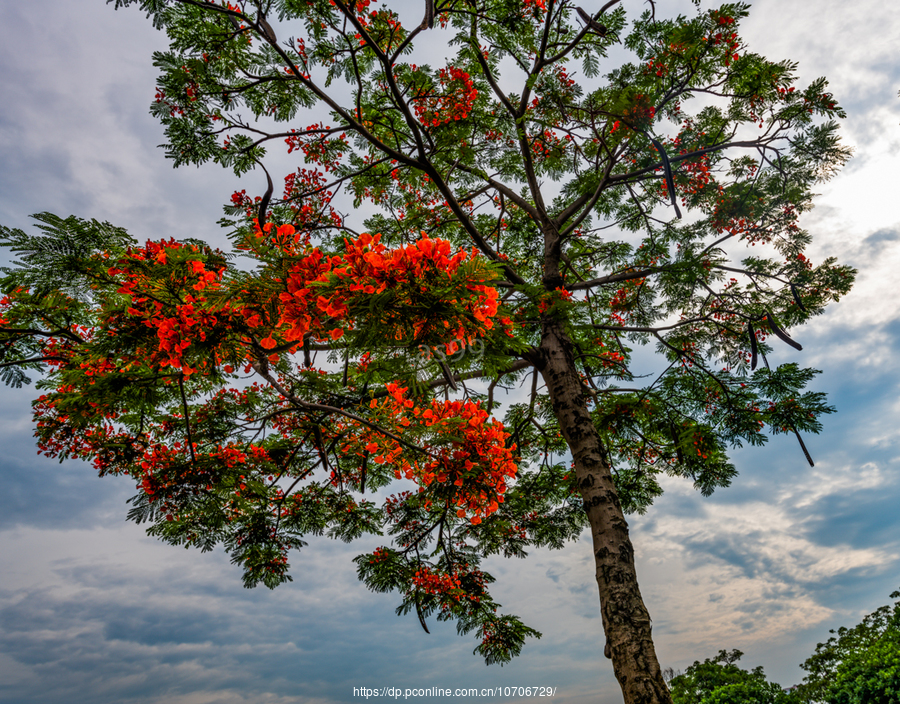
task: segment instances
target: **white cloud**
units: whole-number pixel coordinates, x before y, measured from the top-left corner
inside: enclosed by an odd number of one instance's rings
[[[826,498],[851,496],[856,492],[894,484],[896,477],[871,461],[860,467],[834,467],[823,463],[813,471],[801,473],[802,480],[774,483],[767,499],[722,503],[694,498],[692,489],[682,480],[663,480],[668,494],[660,500],[652,517],[635,521],[634,535],[645,598],[652,605],[658,647],[670,662],[679,661],[681,667],[726,647],[764,654],[772,643],[784,644],[790,637],[819,625],[822,632],[837,619],[839,611],[823,604],[819,593],[824,586],[851,574],[857,579],[889,573],[898,563],[896,546],[856,547],[846,542],[824,545],[805,532],[801,516]],[[808,654],[803,652],[792,662],[767,661],[767,669],[785,681],[797,677],[795,665]],[[666,505],[684,501],[697,507],[694,513],[666,510]],[[752,480],[740,482],[749,489],[761,490]]]
[[[892,478],[876,462],[868,462],[859,467],[835,467],[827,461],[818,463],[816,468],[807,473],[803,482],[784,487],[779,491],[778,503],[791,505],[797,510],[813,505],[825,496],[841,494],[884,486],[887,480]]]
[[[864,100],[879,92],[885,81],[885,72],[895,68],[894,46],[900,35],[900,27],[895,16],[885,12],[882,4],[871,2],[846,3],[839,0],[817,0],[810,2],[795,0],[760,0],[752,4],[750,17],[745,21],[743,34],[752,47],[761,47],[768,59],[776,60],[788,59],[799,63],[798,73],[804,83],[823,75],[829,79],[831,88],[842,103],[846,94],[853,100]]]

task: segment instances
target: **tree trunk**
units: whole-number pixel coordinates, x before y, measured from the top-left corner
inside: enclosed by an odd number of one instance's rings
[[[651,635],[651,619],[640,594],[634,562],[634,553],[627,526],[599,437],[588,411],[583,385],[575,363],[571,341],[558,323],[545,319],[541,346],[543,366],[542,372],[561,431],[573,455],[575,470],[591,529],[603,625],[607,640],[606,655],[612,659],[615,674],[623,692],[625,704],[671,704],[671,698],[659,665]]]

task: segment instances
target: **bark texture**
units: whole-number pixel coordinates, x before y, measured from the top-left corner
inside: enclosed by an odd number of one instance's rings
[[[613,481],[611,471],[589,412],[582,382],[576,367],[572,342],[558,323],[545,320],[541,347],[543,367],[542,372],[561,431],[573,455],[575,469],[591,530],[603,624],[607,639],[606,656],[611,657],[615,673],[623,692],[625,704],[671,704],[672,700],[662,675],[651,636],[651,619],[640,594],[634,562],[634,553],[627,525]]]

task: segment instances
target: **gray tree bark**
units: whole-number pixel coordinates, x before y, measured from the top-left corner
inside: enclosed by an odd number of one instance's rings
[[[587,397],[576,366],[572,343],[559,324],[545,319],[541,347],[542,372],[561,431],[573,455],[575,470],[591,529],[603,625],[607,640],[605,652],[612,660],[615,673],[623,692],[625,704],[671,704],[672,700],[660,668],[651,634],[651,620],[639,590],[634,561],[634,551],[608,463],[587,406]]]

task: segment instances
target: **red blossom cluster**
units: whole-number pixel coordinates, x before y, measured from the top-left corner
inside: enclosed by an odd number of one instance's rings
[[[700,192],[711,182],[712,178],[710,173],[709,156],[705,154],[695,159],[689,160],[681,163],[680,168],[680,173],[687,177],[687,183],[680,186],[681,191],[686,194],[695,194]],[[678,154],[685,154],[687,150],[681,150]],[[683,199],[683,203],[686,203],[686,199]]]
[[[610,315],[610,320],[617,324],[627,324],[627,319],[633,306],[636,302],[641,288],[647,280],[644,278],[627,280],[616,290],[609,303]]]
[[[449,574],[433,571],[427,567],[422,567],[414,573],[412,580],[414,586],[424,592],[430,594],[452,594],[458,600],[463,592],[459,578],[457,574]]]
[[[571,301],[573,296],[572,292],[560,287],[543,295],[538,304],[538,313],[543,314],[555,306],[562,303]],[[508,318],[503,321],[511,322]]]
[[[465,601],[476,604],[482,600],[479,595],[483,590],[483,573],[477,570],[462,573],[458,571],[448,573],[437,570],[427,566],[423,566],[416,570],[411,579],[412,585],[415,589],[431,595],[445,596],[458,603]],[[474,581],[475,593],[466,590],[462,581],[464,577],[470,582]],[[448,601],[441,604],[442,611],[448,610],[451,605]]]
[[[307,127],[301,133],[294,130],[285,140],[289,154],[296,150],[302,150],[307,162],[320,164],[329,172],[336,168],[343,155],[344,150],[348,148],[346,135],[342,134],[332,140],[327,137],[327,132],[331,128],[320,123],[316,123]]]
[[[727,28],[735,23],[734,18],[726,15],[722,15],[712,10],[711,15],[718,25],[727,31],[720,31],[703,38],[704,41],[708,42],[714,46],[725,44],[728,51],[728,53],[724,60],[725,67],[729,66],[731,62],[739,60],[739,55],[736,53],[739,47],[738,33],[734,32],[728,32]]]
[[[499,305],[497,290],[484,284],[483,279],[458,282],[468,295],[467,300],[450,300],[461,309],[455,317],[436,320],[429,314],[428,303],[432,295],[428,283],[446,284],[452,281],[463,263],[477,258],[474,251],[468,254],[461,250],[452,255],[450,243],[444,240],[433,240],[424,235],[417,243],[391,250],[379,242],[380,236],[365,233],[353,241],[345,240],[344,255],[329,257],[316,248],[291,267],[285,281],[286,291],[279,296],[284,306],[280,324],[287,340],[300,342],[308,332],[336,340],[354,326],[351,311],[356,301],[389,289],[399,294],[395,307],[404,306],[416,339],[439,332],[443,338],[471,340],[492,328]],[[385,331],[388,338],[401,339],[404,335],[398,327]]]
[[[478,96],[478,92],[469,74],[461,69],[451,66],[439,70],[439,79],[441,86],[441,92],[437,95],[432,94],[420,95],[413,101],[413,108],[417,117],[423,125],[435,127],[451,122],[463,120],[468,117]]]
[[[562,138],[558,137],[554,131],[549,129],[545,129],[533,137],[531,141],[531,148],[535,156],[545,159],[555,156],[561,156],[569,143],[573,142],[574,138],[569,134],[564,135]]]
[[[379,547],[374,550],[371,558],[368,562],[371,564],[376,564],[387,561],[390,557],[390,553],[388,549],[384,547]]]
[[[622,112],[621,119],[614,121],[609,133],[612,134],[619,130],[623,125],[627,128],[637,130],[643,130],[650,126],[655,118],[656,112],[656,108],[648,102],[648,97],[642,94],[638,94],[634,96],[634,102]]]
[[[658,77],[662,77],[668,75],[670,67],[667,63],[659,59],[651,58],[647,64],[647,69]]]
[[[342,218],[332,206],[333,192],[325,189],[326,181],[324,174],[317,170],[300,169],[285,176],[284,199],[293,213],[292,223],[299,229],[307,231],[320,227],[324,222],[338,227],[342,224]]]
[[[429,406],[421,407],[405,395],[409,389],[395,384],[387,384],[388,396],[380,402],[374,398],[370,403],[370,409],[376,417],[382,418],[381,426],[395,429],[394,435],[423,432],[438,442],[426,442],[423,447],[428,453],[428,460],[410,459],[401,444],[391,437],[373,432],[361,425],[349,433],[350,440],[342,447],[342,452],[371,457],[375,463],[393,465],[395,477],[409,479],[419,484],[420,492],[431,491],[428,504],[435,495],[448,506],[455,506],[457,516],[476,524],[498,510],[510,481],[516,475],[517,467],[514,457],[515,445],[505,445],[509,435],[500,421],[492,420],[480,404],[469,401],[432,400]],[[446,443],[447,436],[455,438]]]
[[[207,367],[208,361],[200,361],[195,368],[183,362],[185,351],[198,341],[203,342],[226,337],[236,320],[246,317],[246,311],[238,304],[226,303],[210,305],[204,293],[220,291],[224,264],[211,271],[206,268],[202,253],[196,245],[187,245],[171,240],[158,242],[148,241],[144,247],[132,249],[107,270],[109,276],[125,278],[116,292],[131,298],[124,315],[116,311],[109,313],[103,323],[111,329],[125,329],[137,323],[154,330],[158,341],[156,349],[143,350],[146,354],[145,361],[181,370],[187,376]],[[163,267],[169,275],[162,281],[157,276],[156,267]],[[170,296],[173,290],[181,290],[181,296]],[[170,264],[170,256],[176,260]]]

